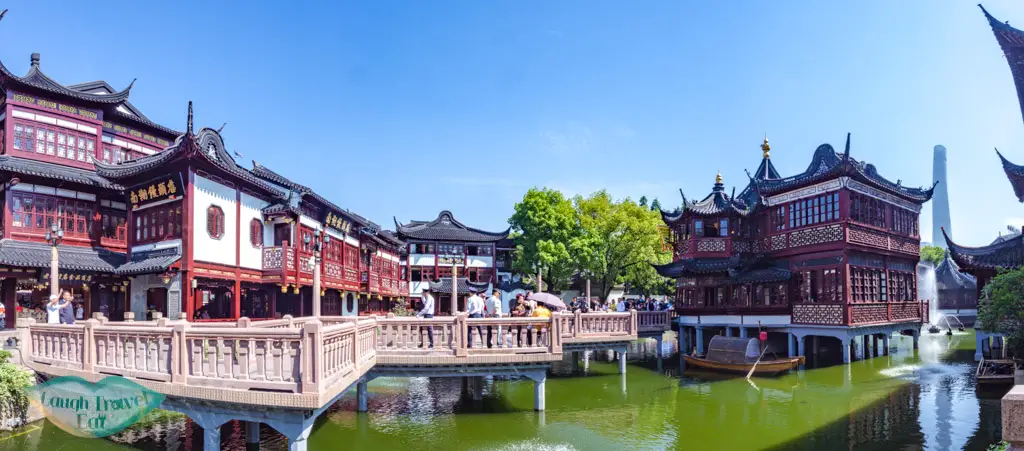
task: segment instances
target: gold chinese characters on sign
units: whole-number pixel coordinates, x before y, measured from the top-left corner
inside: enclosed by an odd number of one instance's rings
[[[92,281],[93,275],[89,274],[76,274],[64,272],[60,272],[58,277],[60,282],[77,282],[88,283]],[[50,277],[49,271],[44,271],[42,274],[42,280],[48,282]]]
[[[324,224],[343,233],[348,234],[351,229],[351,223],[339,216],[332,212],[328,212],[325,219]]]
[[[133,188],[129,192],[129,199],[133,209],[138,208],[140,204],[150,203],[165,200],[172,200],[177,199],[180,188],[180,179],[176,181],[177,176],[173,176],[163,181],[155,181],[149,184]]]

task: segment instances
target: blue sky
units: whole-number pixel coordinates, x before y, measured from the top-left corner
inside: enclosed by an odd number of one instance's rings
[[[103,78],[119,89],[138,77],[131,101],[154,121],[182,130],[187,102],[193,100],[198,124],[216,127],[227,121],[224,134],[229,148],[310,186],[337,203],[389,227],[392,219],[431,219],[443,208],[477,228],[503,230],[516,200],[531,186],[549,186],[575,195],[607,187],[615,197],[657,197],[666,206],[679,204],[678,187],[692,200],[709,193],[717,169],[738,191],[760,160],[760,141],[767,132],[775,166],[786,176],[802,171],[819,143],[841,148],[847,132],[853,133],[852,156],[876,164],[882,174],[911,186],[930,184],[932,146],[948,147],[953,228],[958,242],[985,244],[1008,224],[1024,225],[1024,206],[1017,204],[992,147],[1024,164],[1024,128],[1009,70],[984,18],[974,1],[750,2],[476,1],[386,1],[310,3],[213,2],[159,6],[152,2],[65,2],[6,0],[0,6],[11,10],[0,25],[0,60],[18,74],[27,70],[30,52],[41,52],[43,71],[66,85]],[[984,4],[996,17],[1024,27],[1024,5],[1014,0],[990,0]],[[922,238],[931,239],[930,207],[922,213]]]

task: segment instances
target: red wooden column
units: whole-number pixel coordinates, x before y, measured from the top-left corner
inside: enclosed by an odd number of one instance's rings
[[[16,326],[17,311],[16,310],[17,305],[16,298],[17,297],[16,290],[17,279],[12,277],[6,277],[0,284],[0,296],[2,296],[5,309],[5,329],[14,329]]]
[[[240,284],[240,280],[236,278],[234,282],[233,291],[232,315],[232,319],[238,319],[241,315],[240,307],[241,293]]]

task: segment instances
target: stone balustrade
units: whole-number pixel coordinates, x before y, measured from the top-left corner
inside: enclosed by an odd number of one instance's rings
[[[94,382],[110,375],[121,375],[166,395],[250,405],[269,405],[291,408],[319,408],[366,375],[376,366],[407,367],[439,366],[540,364],[561,360],[563,343],[627,343],[637,338],[640,331],[669,330],[670,312],[632,312],[624,313],[556,313],[550,318],[468,318],[466,314],[439,318],[331,316],[253,320],[242,318],[233,322],[201,323],[172,320],[109,322],[101,316],[72,325],[38,324],[31,320],[18,323],[25,362],[36,371],[53,376],[75,375]]]

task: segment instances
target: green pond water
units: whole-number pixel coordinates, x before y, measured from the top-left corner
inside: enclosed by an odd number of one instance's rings
[[[806,370],[774,378],[730,378],[705,373],[679,372],[677,356],[664,361],[661,371],[652,356],[654,341],[640,342],[631,351],[633,356],[625,376],[617,374],[617,363],[595,361],[577,372],[569,362],[558,363],[548,376],[545,413],[533,412],[533,383],[527,380],[486,380],[482,402],[462,393],[461,379],[391,378],[374,380],[370,385],[369,414],[356,414],[353,392],[318,419],[308,449],[407,450],[795,450],[983,450],[1000,438],[1000,399],[1008,388],[980,391],[975,388],[974,335],[968,332],[952,336],[923,334],[916,354],[908,337],[893,337],[893,355],[853,363]],[[202,430],[180,415],[154,411],[145,421],[105,441],[74,438],[45,421],[0,436],[0,449],[23,450],[202,450]],[[243,425],[235,421],[222,427],[223,450],[246,450]],[[287,449],[284,438],[264,425],[261,449]],[[666,350],[674,351],[674,343],[666,339]]]

